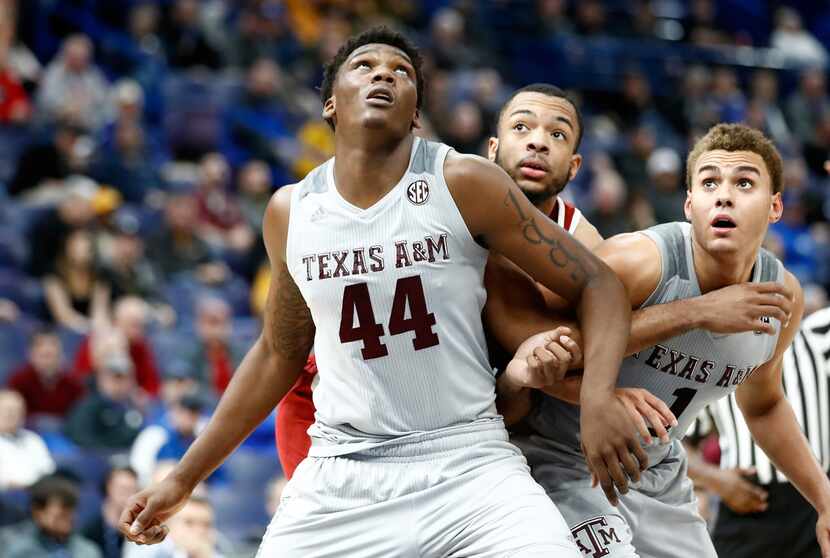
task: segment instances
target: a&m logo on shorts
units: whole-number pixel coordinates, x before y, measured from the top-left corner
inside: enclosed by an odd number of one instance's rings
[[[577,546],[583,555],[590,558],[601,558],[610,554],[609,546],[616,544],[623,544],[620,535],[624,537],[629,531],[626,524],[618,515],[606,515],[592,518],[577,525],[571,529],[572,534]]]
[[[417,180],[417,181],[410,183],[406,191],[408,200],[415,205],[422,205],[429,199],[429,188],[428,183],[424,180]]]

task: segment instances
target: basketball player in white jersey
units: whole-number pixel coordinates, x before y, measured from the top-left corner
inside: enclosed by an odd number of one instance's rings
[[[688,157],[686,214],[691,223],[669,223],[638,233],[620,235],[602,243],[596,251],[617,273],[627,288],[633,308],[640,308],[641,317],[634,315],[632,335],[617,386],[646,388],[670,406],[679,423],[670,430],[671,443],[648,445],[649,467],[627,493],[605,495],[591,484],[591,475],[579,451],[579,408],[551,398],[543,399],[525,419],[528,434],[512,438],[524,451],[536,479],[545,487],[566,518],[583,555],[616,558],[683,558],[716,556],[704,524],[696,512],[693,491],[686,474],[686,457],[680,442],[690,422],[705,405],[736,390],[739,405],[755,440],[819,513],[816,533],[824,556],[830,556],[830,483],[812,454],[782,389],[781,370],[782,356],[798,328],[804,299],[797,281],[774,256],[760,248],[768,226],[781,217],[782,162],[776,149],[760,132],[741,125],[718,125],[696,144]],[[795,296],[791,308],[775,300],[783,292],[772,288],[771,282],[781,283]],[[527,391],[508,391],[502,398],[526,409]],[[749,317],[756,323],[754,331],[728,332]],[[731,301],[713,309],[707,295],[721,291],[720,301]],[[662,311],[661,305],[687,308],[686,315]],[[724,326],[709,321],[718,309]],[[748,282],[757,286],[754,290],[739,289]],[[525,378],[515,377],[518,386]]]
[[[583,441],[593,470],[603,476],[612,468],[624,490],[628,477],[637,478],[646,456],[636,438],[636,428],[613,390],[629,327],[629,307],[621,283],[604,264],[531,205],[505,172],[482,158],[453,154],[448,147],[414,138],[423,87],[418,53],[404,37],[382,28],[365,32],[344,44],[327,69],[323,85],[324,116],[335,128],[336,156],[296,185],[280,189],[266,209],[263,234],[273,271],[263,334],[249,351],[206,429],[167,478],[132,498],[120,519],[122,533],[138,543],[156,543],[167,534],[163,522],[182,506],[190,492],[266,417],[299,375],[313,342],[319,371],[310,457],[297,468],[260,548],[260,556],[471,556],[482,557],[579,556],[564,522],[542,489],[530,477],[524,459],[510,442],[494,403],[495,380],[487,362],[481,316],[484,303],[483,274],[489,245],[578,308],[584,343],[585,383],[592,387],[582,393]]]

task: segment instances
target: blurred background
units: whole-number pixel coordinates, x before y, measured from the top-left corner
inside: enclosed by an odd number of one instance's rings
[[[29,518],[31,501],[59,501],[64,514],[45,522],[56,533],[73,533],[73,556],[155,556],[148,549],[124,548],[112,528],[123,501],[138,487],[164,474],[198,433],[246,349],[258,335],[268,273],[260,232],[263,210],[274,189],[296,181],[333,154],[333,135],[320,117],[319,86],[323,65],[349,35],[375,23],[388,23],[407,31],[427,55],[427,78],[423,135],[481,155],[501,104],[512,89],[533,82],[548,81],[575,93],[585,118],[583,170],[564,192],[606,236],[683,218],[685,156],[692,140],[716,122],[744,122],[770,135],[785,158],[785,217],[771,229],[767,244],[803,282],[814,307],[824,306],[830,281],[830,181],[822,166],[830,153],[830,97],[826,83],[830,42],[830,5],[825,1],[675,0],[0,0],[0,386],[0,506],[0,526]],[[173,525],[173,543],[194,556],[251,556],[274,509],[281,485],[271,417],[207,482]]]

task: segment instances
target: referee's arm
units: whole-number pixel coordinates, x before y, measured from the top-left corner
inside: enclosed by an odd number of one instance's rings
[[[773,358],[757,370],[736,392],[737,401],[754,439],[779,470],[784,473],[818,512],[817,537],[824,557],[830,558],[830,481],[814,456],[783,390],[782,368],[783,354],[792,342],[799,327],[804,305],[803,293],[796,279],[788,271],[786,281],[796,295],[791,320],[781,333]]]

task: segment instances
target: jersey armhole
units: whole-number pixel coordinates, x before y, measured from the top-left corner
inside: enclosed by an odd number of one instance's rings
[[[449,204],[457,217],[460,224],[460,227],[467,240],[471,243],[475,250],[485,257],[489,254],[489,250],[480,245],[469,229],[462,213],[457,204],[452,192],[445,179],[444,170],[446,159],[450,152],[455,150],[451,147],[443,144],[441,146],[442,151],[436,156],[434,172],[438,183],[448,196]]]
[[[640,234],[653,242],[657,248],[658,256],[660,259],[660,276],[654,289],[638,307],[637,310],[654,304],[662,293],[664,285],[665,273],[665,267],[667,252],[664,241],[658,235],[652,234],[649,230],[639,231]]]

